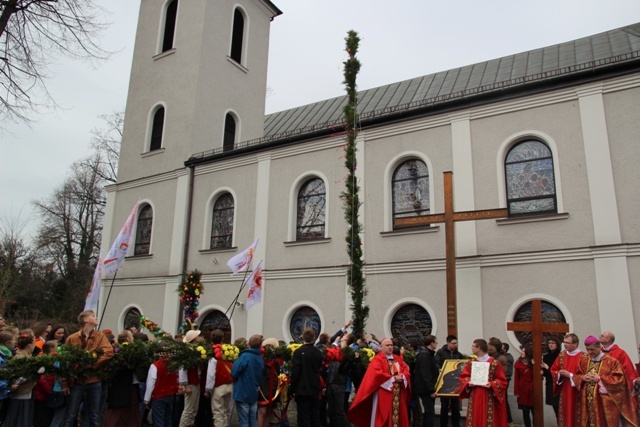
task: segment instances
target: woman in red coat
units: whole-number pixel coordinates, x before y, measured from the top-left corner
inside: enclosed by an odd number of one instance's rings
[[[532,359],[533,353],[531,345],[529,343],[525,348],[521,347],[521,353],[520,358],[514,363],[514,393],[517,397],[518,406],[522,413],[525,427],[531,427],[531,414],[534,406],[533,391],[533,363]]]

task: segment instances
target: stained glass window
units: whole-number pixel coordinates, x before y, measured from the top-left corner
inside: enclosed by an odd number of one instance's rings
[[[292,338],[296,343],[303,343],[302,334],[305,329],[310,328],[314,330],[316,337],[320,334],[321,328],[321,321],[319,315],[313,308],[306,306],[297,309],[291,317],[289,328]]]
[[[323,179],[315,178],[306,182],[299,191],[297,202],[297,217],[296,240],[305,240],[320,239],[325,237],[325,216],[326,196],[325,185]]]
[[[546,301],[541,301],[542,318],[542,322],[549,323],[566,323],[565,316],[559,308],[550,302]],[[532,322],[532,304],[529,300],[519,307],[514,315],[513,322]],[[565,333],[543,332],[543,350],[547,352],[546,344],[550,338],[554,338],[562,342]],[[515,336],[522,345],[532,343],[532,336],[531,332],[525,332],[515,331]]]
[[[406,161],[395,169],[392,179],[392,189],[393,217],[394,219],[427,215],[430,213],[429,190],[429,178],[428,169],[425,163],[417,159],[412,159]]]
[[[201,331],[207,330],[212,331],[216,329],[219,329],[225,332],[223,342],[230,343],[231,337],[231,326],[229,320],[226,315],[222,312],[218,310],[212,310],[205,315],[199,327]]]
[[[415,304],[406,304],[398,309],[392,317],[391,326],[391,331],[392,335],[399,343],[404,344],[408,343],[414,345],[432,332],[432,320],[426,309],[419,305]]]
[[[124,326],[123,324],[124,329],[128,329],[133,326],[140,329],[140,321],[141,313],[137,308],[133,307],[126,312],[124,319]]]
[[[509,212],[511,216],[551,213],[557,212],[556,194],[553,159],[551,152],[545,143],[533,140],[528,140],[517,144],[508,152],[505,163],[505,171],[507,200]]]
[[[232,195],[228,193],[226,193],[217,199],[213,206],[211,236],[210,249],[228,248],[232,247],[234,213],[234,201]]]
[[[149,254],[153,219],[153,210],[151,205],[146,204],[139,212],[137,223],[135,244],[134,251],[134,255],[142,255]]]

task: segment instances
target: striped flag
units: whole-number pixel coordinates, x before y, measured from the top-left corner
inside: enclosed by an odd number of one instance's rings
[[[253,243],[252,245],[240,253],[232,257],[227,263],[227,264],[232,271],[232,275],[234,275],[241,271],[246,270],[250,265],[254,255],[259,240],[259,236]]]
[[[247,297],[246,306],[247,311],[254,305],[262,301],[262,287],[263,283],[262,266],[262,260],[258,265],[251,274],[246,280],[244,284],[250,286]]]

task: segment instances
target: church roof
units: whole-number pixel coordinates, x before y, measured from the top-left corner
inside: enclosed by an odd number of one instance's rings
[[[571,41],[478,63],[365,90],[359,92],[358,108],[361,125],[366,126],[449,108],[457,108],[529,91],[549,90],[564,84],[596,78],[602,74],[622,72],[629,69],[636,69],[640,58],[640,22],[609,31]],[[235,150],[224,154],[232,154],[238,150],[255,149],[257,145],[286,143],[334,132],[342,126],[342,109],[346,102],[346,95],[270,114],[265,117],[264,138],[238,143]],[[220,149],[194,155],[191,160],[199,161],[222,154]]]

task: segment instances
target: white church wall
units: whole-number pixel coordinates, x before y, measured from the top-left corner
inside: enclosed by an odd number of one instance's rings
[[[326,265],[330,266],[341,265],[346,262],[346,254],[344,248],[344,236],[346,232],[346,226],[343,220],[342,202],[339,196],[344,187],[342,180],[346,173],[341,151],[341,141],[332,138],[320,143],[318,149],[303,150],[299,147],[295,149],[274,150],[271,170],[269,192],[269,231],[270,236],[267,249],[269,260],[269,268],[275,269],[308,267],[312,265]],[[294,194],[302,183],[315,176],[325,181],[326,200],[325,213],[325,235],[331,241],[311,242],[295,242],[295,229],[297,196]]]
[[[640,221],[638,221],[638,212],[640,212],[640,198],[635,183],[640,182],[640,168],[638,168],[638,135],[640,135],[640,110],[639,106],[640,94],[640,87],[636,86],[631,88],[604,94],[604,101],[610,150],[611,154],[621,232],[623,242],[640,242]],[[640,78],[633,81],[636,85],[640,85]]]
[[[511,305],[518,301],[535,298],[539,294],[548,295],[560,301],[569,312],[568,314],[573,321],[572,330],[582,339],[600,328],[600,320],[597,308],[598,303],[595,284],[595,274],[592,260],[585,259],[576,261],[568,260],[552,262],[491,266],[482,267],[483,313],[484,331],[485,337],[496,336],[502,340],[506,339],[506,321],[513,321],[512,317],[507,319]]]
[[[265,308],[262,328],[264,337],[271,336],[281,339],[290,340],[289,326],[292,316],[296,310],[304,306],[308,306],[316,310],[322,322],[321,329],[332,335],[345,324],[344,306],[350,302],[346,291],[344,274],[329,274],[325,276],[318,274],[315,278],[313,273],[303,274],[289,274],[285,272],[275,272],[276,276],[271,278],[267,276],[263,298]]]
[[[632,256],[627,258],[629,278],[630,285],[631,303],[633,310],[634,324],[638,324],[640,317],[640,256]],[[636,342],[640,342],[640,328],[635,328],[636,336]],[[624,349],[631,355],[635,353],[633,348]],[[632,360],[637,360],[632,355]]]
[[[217,170],[202,174],[199,169],[195,179],[191,228],[191,240],[189,252],[189,269],[198,268],[207,273],[224,273],[229,272],[226,262],[234,255],[249,246],[255,240],[254,232],[256,181],[256,165],[253,161],[230,168],[222,161]],[[211,197],[225,190],[229,189],[234,196],[234,211],[235,218],[233,242],[238,249],[234,251],[209,251],[210,243]],[[266,245],[267,241],[261,240],[261,245]],[[217,263],[213,261],[214,257]]]
[[[579,124],[573,103],[552,104],[523,111],[517,111],[497,116],[488,117],[472,121],[472,132],[474,144],[474,166],[476,181],[476,192],[477,208],[496,208],[498,201],[496,197],[499,191],[504,194],[506,190],[497,188],[497,169],[490,167],[482,167],[482,165],[496,164],[496,157],[501,143],[516,134],[531,129],[531,134],[546,134],[553,138],[558,150],[558,159],[561,179],[563,206],[570,216],[568,220],[539,222],[524,224],[514,224],[496,229],[489,223],[493,221],[481,221],[477,222],[478,244],[485,251],[490,248],[504,253],[530,250],[545,250],[564,247],[569,238],[575,246],[587,246],[593,243],[593,228],[591,220],[586,177],[581,136],[573,130]],[[528,236],[525,243],[521,238],[522,234]]]
[[[391,321],[396,311],[404,305],[412,302],[424,307],[432,318],[434,330],[431,332],[439,335],[446,334],[446,284],[444,270],[427,271],[423,268],[410,271],[384,271],[374,274],[366,274],[368,293],[366,301],[370,308],[370,315],[367,325],[367,330],[380,338],[391,335]]]

